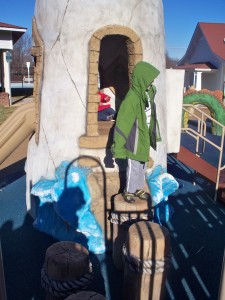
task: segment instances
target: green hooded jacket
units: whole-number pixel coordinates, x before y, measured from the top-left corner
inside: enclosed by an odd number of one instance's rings
[[[141,61],[135,65],[132,74],[132,85],[125,98],[122,102],[118,113],[114,130],[114,141],[111,149],[114,157],[122,159],[128,158],[146,163],[149,160],[150,138],[153,132],[149,132],[155,130],[157,126],[156,122],[156,116],[154,103],[155,87],[152,85],[148,91],[149,97],[147,96],[146,91],[149,86],[160,73],[158,69],[146,62]],[[148,128],[145,110],[149,105],[148,98],[150,98],[151,112],[151,122]],[[156,148],[155,144],[152,148]],[[153,127],[152,124],[156,124]],[[156,140],[156,138],[152,140]]]

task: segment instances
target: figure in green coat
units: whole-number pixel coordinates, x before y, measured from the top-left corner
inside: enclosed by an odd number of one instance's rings
[[[160,71],[147,62],[141,61],[136,64],[132,73],[132,85],[128,92],[119,109],[114,130],[114,139],[112,147],[112,154],[116,159],[127,159],[126,180],[126,187],[123,195],[125,201],[132,203],[135,201],[135,197],[145,200],[149,200],[149,195],[143,191],[145,180],[146,163],[149,159],[149,154],[150,146],[156,150],[156,142],[161,140],[159,130],[156,114],[156,109],[154,99],[157,90],[153,84],[154,79],[159,75]]]

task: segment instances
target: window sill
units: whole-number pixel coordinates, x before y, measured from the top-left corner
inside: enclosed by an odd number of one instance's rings
[[[113,130],[115,122],[109,121],[99,121],[98,124],[98,136],[89,136],[85,135],[80,137],[79,142],[80,149],[81,148],[96,149],[109,148],[111,147],[113,138]]]

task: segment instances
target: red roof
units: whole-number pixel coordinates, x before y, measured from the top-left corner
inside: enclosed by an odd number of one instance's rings
[[[225,23],[209,23],[199,22],[196,27],[195,31],[190,42],[187,50],[185,54],[181,60],[179,61],[178,66],[183,69],[193,69],[194,64],[200,66],[195,67],[197,68],[206,69],[216,69],[213,65],[209,66],[209,63],[206,61],[201,61],[195,62],[192,66],[190,63],[190,67],[188,67],[190,59],[190,57],[192,54],[196,46],[196,41],[197,41],[203,37],[208,45],[211,52],[218,56],[220,58],[225,61]]]
[[[27,28],[23,27],[10,24],[6,23],[0,22],[0,28],[7,28],[4,30],[12,32],[12,36],[13,44],[15,44],[20,37],[26,32]]]
[[[208,43],[211,50],[218,56],[225,60],[225,23],[205,23],[201,22],[200,21],[199,26],[205,38]]]
[[[210,63],[206,62],[208,63],[199,63],[189,64],[178,66],[177,65],[176,69],[186,69],[184,70],[193,69],[198,69],[207,70],[218,69],[215,66]]]
[[[19,26],[14,25],[1,22],[0,23],[0,27],[7,28],[21,29],[25,29],[26,31],[27,28]]]

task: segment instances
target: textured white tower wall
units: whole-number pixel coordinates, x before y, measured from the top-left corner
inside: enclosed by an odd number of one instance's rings
[[[64,160],[70,160],[78,156],[81,152],[79,148],[79,137],[85,133],[86,127],[86,111],[87,101],[89,41],[94,32],[107,25],[116,25],[125,26],[133,30],[140,37],[143,49],[143,60],[151,63],[161,71],[155,82],[157,89],[156,104],[162,139],[158,145],[157,152],[151,150],[151,155],[155,161],[155,165],[160,164],[164,167],[166,166],[167,142],[167,121],[165,67],[164,25],[162,0],[145,0],[141,1],[135,0],[103,0],[36,0],[34,16],[38,30],[44,44],[44,66],[41,96],[40,131],[39,142],[37,146],[33,137],[29,144],[26,169],[27,175],[27,185],[33,184],[39,180],[41,176],[49,179],[54,177],[54,169]]]

